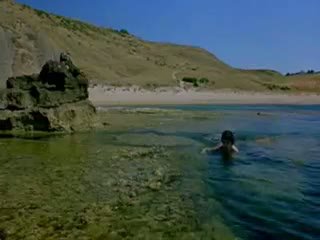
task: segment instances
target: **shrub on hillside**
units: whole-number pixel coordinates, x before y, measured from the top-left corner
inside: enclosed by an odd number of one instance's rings
[[[201,78],[200,80],[199,78],[199,83],[202,84],[208,84],[209,82],[210,81],[206,78]]]
[[[287,86],[282,86],[275,84],[263,84],[270,90],[277,90],[286,91],[291,90],[291,88]]]
[[[281,88],[280,86],[280,90],[285,91],[287,91],[291,89],[290,87],[286,86],[282,86]]]
[[[126,29],[122,29],[118,32],[121,34],[125,35],[129,35],[129,33]]]
[[[206,78],[202,78],[198,79],[194,77],[185,77],[181,80],[184,82],[188,83],[192,83],[194,87],[199,87],[201,85],[208,84],[209,82],[210,81]]]
[[[185,77],[181,80],[187,83],[192,83],[194,87],[199,87],[199,86],[197,78],[189,77]]]
[[[31,9],[31,7],[27,5],[23,4],[21,4],[21,9]]]
[[[40,10],[34,9],[34,10],[39,17],[50,17],[50,16],[47,12]]]
[[[193,87],[199,87],[199,86],[198,82],[194,82],[193,85]]]
[[[290,72],[286,73],[285,77],[286,76],[292,76],[299,75],[312,74],[316,74],[317,72],[315,70],[311,69],[306,72],[304,71],[303,70],[299,72],[289,73]]]
[[[191,77],[185,77],[181,80],[188,83],[196,83],[197,82],[197,78]]]

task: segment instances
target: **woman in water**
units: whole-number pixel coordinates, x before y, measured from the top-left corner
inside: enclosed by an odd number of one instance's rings
[[[233,144],[235,144],[235,140],[234,135],[231,131],[227,130],[223,132],[221,136],[221,142],[216,146],[212,148],[207,148],[203,149],[202,153],[210,153],[219,152],[224,156],[229,157],[233,155],[234,153],[238,153],[239,152],[238,148]]]

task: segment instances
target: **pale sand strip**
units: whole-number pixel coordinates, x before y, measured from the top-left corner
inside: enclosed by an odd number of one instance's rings
[[[300,104],[320,104],[320,95],[312,94],[293,94],[246,92],[236,92],[229,90],[205,91],[186,91],[178,88],[174,89],[166,89],[164,88],[151,91],[144,90],[137,87],[119,88],[104,86],[97,86],[89,89],[90,100],[96,105],[145,105],[178,104]]]

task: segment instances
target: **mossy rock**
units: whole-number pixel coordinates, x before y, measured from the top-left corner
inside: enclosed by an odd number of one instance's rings
[[[19,132],[41,131],[48,132],[70,132],[88,130],[94,127],[95,122],[96,112],[95,107],[88,101],[83,101],[75,103],[67,104],[54,108],[45,109],[43,108],[27,110],[15,111],[3,111],[0,118],[0,131],[3,131],[3,134],[8,134],[8,131]]]
[[[9,89],[6,93],[6,99],[7,109],[12,110],[18,110],[30,108],[34,107],[36,103],[36,100],[30,95],[28,91],[16,89]]]
[[[14,89],[25,90],[29,90],[33,87],[34,83],[39,81],[38,79],[38,75],[34,74],[36,75],[26,76],[28,75],[13,78],[9,78],[6,83],[7,90],[8,89]]]
[[[0,131],[27,132],[33,131],[56,132],[67,132],[80,131],[84,129],[90,129],[95,123],[96,108],[88,101],[88,81],[86,77],[72,62],[68,54],[61,54],[59,62],[55,61],[48,61],[43,67],[39,75],[24,76],[7,79],[7,88],[4,94],[5,98],[4,104],[5,110],[0,110]]]

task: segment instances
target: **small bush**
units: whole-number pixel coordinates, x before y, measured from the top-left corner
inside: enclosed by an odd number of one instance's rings
[[[50,16],[47,12],[40,10],[34,9],[36,10],[34,10],[39,17],[50,17]]]
[[[31,9],[31,7],[27,5],[23,4],[21,4],[21,9]]]
[[[283,86],[279,88],[281,89],[279,90],[286,91],[290,90],[290,87],[287,86]]]
[[[291,90],[291,88],[287,86],[282,86],[274,84],[264,84],[264,86],[265,86],[270,90],[277,90],[286,91]]]
[[[181,80],[184,82],[188,83],[192,83],[194,87],[199,87],[201,85],[210,83],[208,82],[210,81],[206,78],[202,78],[198,79],[194,77],[185,77]]]
[[[288,72],[288,74],[287,72],[285,76],[290,76],[301,75],[312,74],[310,75],[317,73],[315,70],[311,69],[307,71],[308,72],[301,70],[303,71],[291,73]]]
[[[126,29],[122,29],[118,32],[121,34],[126,35],[130,35],[128,31]]]
[[[263,83],[263,86],[267,87],[266,88],[270,90],[274,90],[277,89],[277,85],[273,84]]]
[[[199,81],[200,84],[205,84],[209,83],[209,80],[206,78],[201,78]]]
[[[193,83],[193,84],[197,82],[197,78],[189,77],[185,77],[181,80],[188,83]]]

